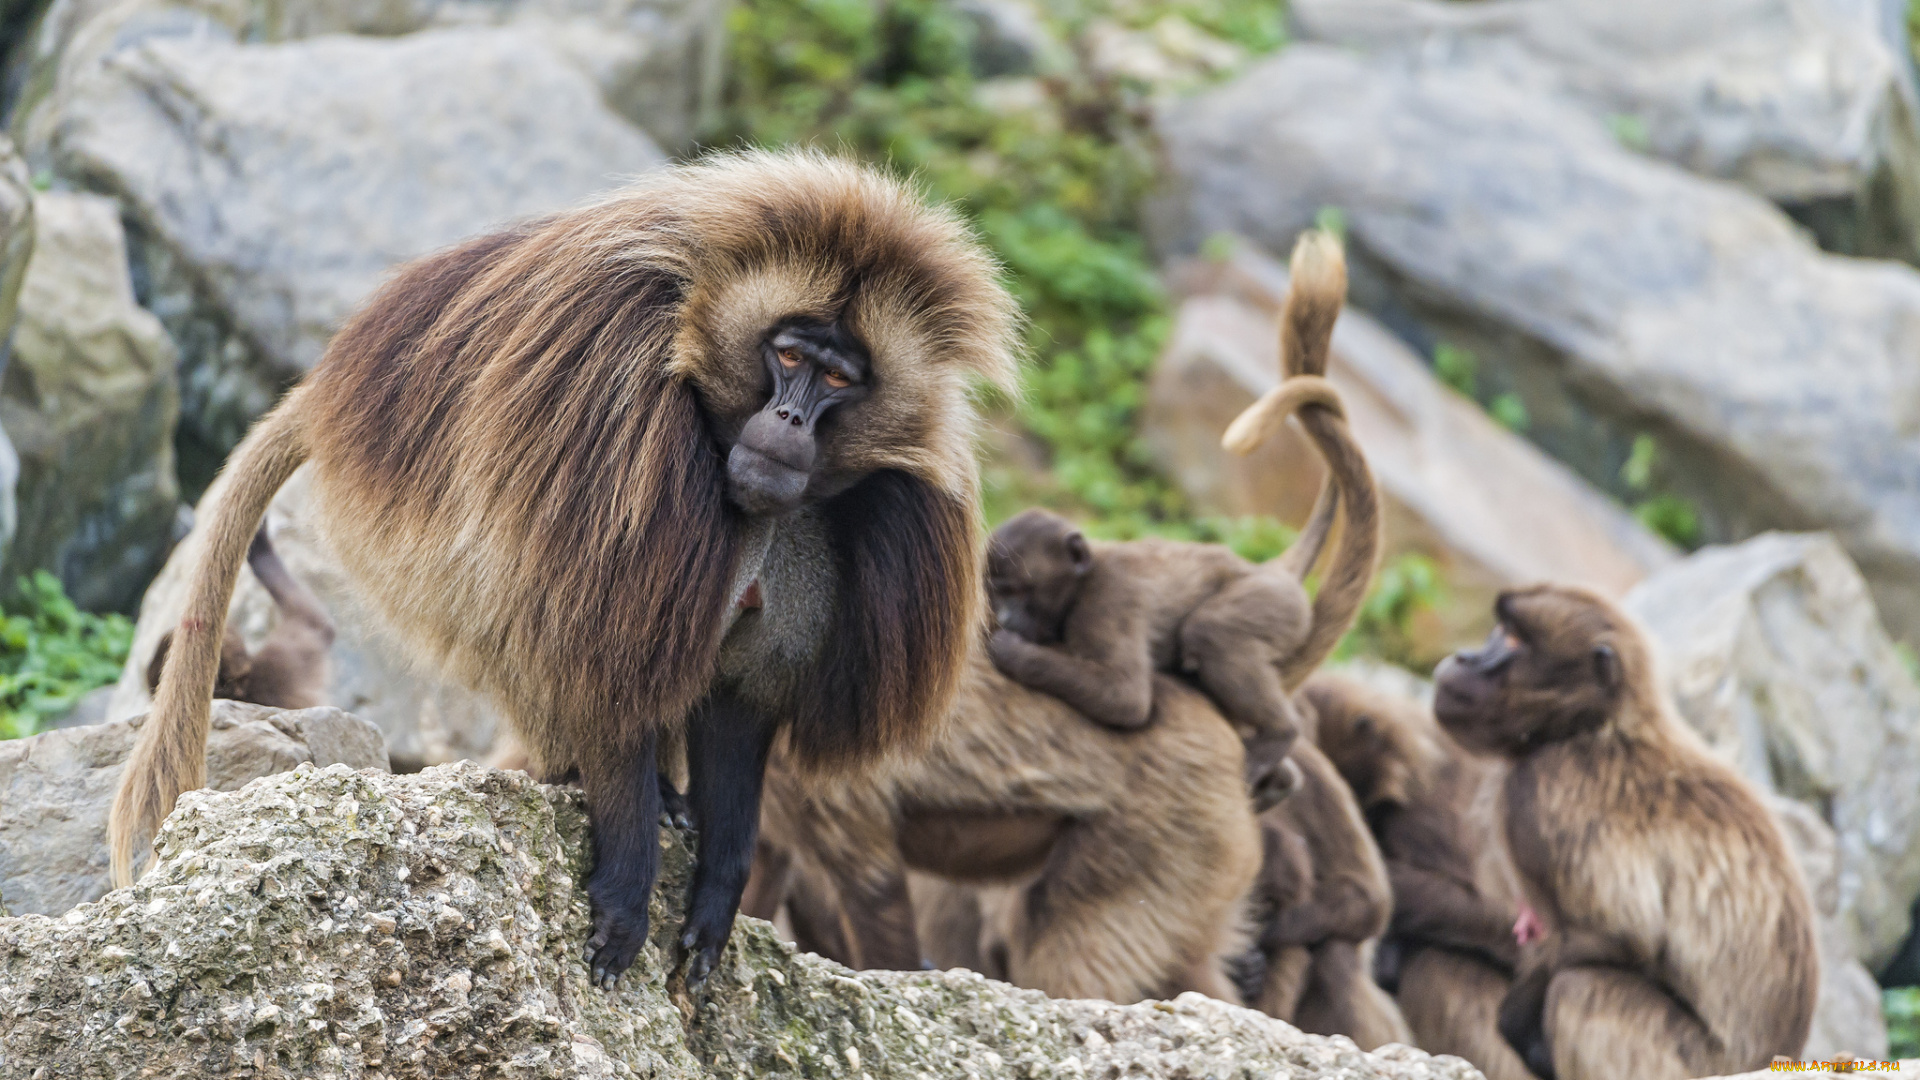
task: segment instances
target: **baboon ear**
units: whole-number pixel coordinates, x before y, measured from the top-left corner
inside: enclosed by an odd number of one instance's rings
[[[1595,646],[1592,651],[1592,661],[1596,678],[1604,688],[1610,691],[1617,689],[1622,681],[1623,675],[1619,658],[1615,650],[1610,645],[1602,643]]]
[[[1072,562],[1076,573],[1083,574],[1091,567],[1091,555],[1090,548],[1082,533],[1076,531],[1069,534],[1065,540],[1065,548],[1068,556]]]

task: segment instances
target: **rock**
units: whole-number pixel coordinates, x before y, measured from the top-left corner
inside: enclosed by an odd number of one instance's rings
[[[963,1074],[985,1078],[1137,1076],[1344,1078],[1477,1078],[1467,1063],[1396,1046],[1368,1055],[1344,1039],[1309,1036],[1258,1013],[1195,996],[1128,1006],[1052,999],[963,972],[854,972],[779,944],[767,923],[741,917],[718,970],[695,995],[665,976],[690,868],[684,837],[667,831],[649,945],[617,990],[592,989],[581,956],[589,909],[580,881],[590,861],[580,796],[466,762],[403,777],[306,767],[230,793],[190,793],[162,830],[158,865],[139,883],[57,920],[30,916],[0,921],[0,1078],[46,1074],[258,1076],[268,1065],[287,1075],[610,1077],[637,1074],[657,1078],[846,1076],[890,1080]]]
[[[1027,0],[956,0],[953,9],[967,19],[973,31],[970,66],[975,76],[982,79],[1059,74],[1072,70],[1073,59],[1066,45],[1053,35],[1036,7]]]
[[[1479,406],[1438,382],[1405,345],[1365,313],[1349,308],[1336,326],[1329,376],[1343,393],[1353,429],[1380,485],[1385,511],[1385,556],[1416,552],[1436,561],[1450,588],[1436,625],[1423,628],[1417,654],[1434,657],[1485,634],[1499,589],[1546,580],[1578,582],[1619,597],[1647,574],[1676,560],[1672,550],[1616,505],[1520,437],[1495,424]],[[1304,522],[1325,473],[1316,450],[1292,428],[1245,459],[1223,452],[1220,435],[1243,408],[1278,383],[1278,310],[1287,288],[1286,268],[1242,243],[1220,261],[1191,263],[1171,276],[1185,298],[1145,400],[1142,431],[1163,466],[1200,509],[1229,515],[1276,514],[1292,524]]]
[[[202,455],[184,465],[200,479],[285,386],[317,361],[331,334],[396,264],[506,222],[567,207],[664,161],[653,141],[609,111],[598,87],[543,36],[512,27],[436,30],[395,38],[329,36],[281,44],[236,44],[218,39],[219,27],[200,25],[200,35],[148,36],[63,80],[54,155],[62,174],[119,196],[135,229],[135,262],[148,301],[181,345],[184,430]]]
[[[1238,233],[1280,251],[1325,207],[1339,208],[1347,223],[1356,302],[1425,352],[1443,340],[1475,352],[1486,393],[1515,392],[1530,415],[1529,437],[1597,485],[1629,495],[1621,474],[1638,435],[1652,436],[1659,450],[1653,485],[1696,506],[1706,541],[1744,538],[1769,528],[1833,528],[1868,578],[1884,617],[1901,636],[1920,640],[1920,365],[1920,274],[1905,266],[1822,255],[1778,209],[1745,192],[1624,150],[1602,124],[1576,109],[1488,73],[1404,69],[1305,44],[1255,66],[1245,76],[1162,114],[1159,126],[1172,178],[1153,215],[1161,246],[1189,252],[1215,232]]]
[[[18,296],[33,246],[33,200],[26,167],[10,139],[0,134],[0,376],[7,365],[16,317]],[[4,430],[0,428],[0,567],[6,566],[6,556],[18,522],[16,492],[19,473],[19,456]]]
[[[275,547],[285,564],[326,606],[338,629],[330,654],[329,702],[380,728],[395,770],[404,772],[463,758],[483,759],[493,744],[499,716],[483,698],[456,684],[439,681],[410,664],[404,650],[384,634],[322,539],[311,507],[309,470],[301,469],[277,494],[268,517]],[[105,714],[117,719],[144,713],[151,702],[144,675],[160,637],[175,625],[184,610],[187,586],[202,534],[194,530],[176,549],[142,601],[129,658]],[[249,569],[242,569],[228,617],[253,649],[261,646],[278,617],[277,608]]]
[[[0,386],[0,419],[20,455],[19,524],[7,565],[17,574],[44,568],[56,574],[76,604],[90,610],[131,608],[165,556],[179,497],[172,447],[179,406],[175,348],[157,317],[137,304],[128,271],[126,239],[115,203],[95,195],[47,192],[35,198],[35,244],[21,292],[11,358]]]
[[[111,686],[99,686],[83,695],[62,715],[42,724],[40,730],[45,731],[87,726],[106,722],[108,715],[108,709],[115,689]]]
[[[1851,953],[1876,970],[1891,960],[1909,930],[1909,912],[1920,892],[1920,790],[1912,780],[1920,771],[1920,688],[1881,626],[1861,575],[1829,536],[1767,534],[1734,547],[1709,548],[1638,585],[1624,604],[1657,641],[1675,700],[1686,720],[1753,782],[1810,807],[1839,834],[1838,896]]]
[[[1304,0],[1289,9],[1303,37],[1363,49],[1415,67],[1493,70],[1536,94],[1559,94],[1613,129],[1622,142],[1707,176],[1729,179],[1788,207],[1837,251],[1920,259],[1920,137],[1904,19],[1887,26],[1878,3],[1852,0],[1709,0],[1679,5],[1653,0],[1510,0],[1497,4],[1461,5],[1428,0]]]
[[[43,733],[0,743],[0,890],[13,914],[59,915],[109,892],[105,823],[123,764],[132,749],[139,721],[121,721]],[[221,700],[214,703],[208,758],[208,785],[218,790],[234,790],[259,777],[284,772],[305,763],[386,770],[387,760],[377,729],[337,709],[321,708],[292,712]],[[0,1076],[11,1075],[0,1064]]]
[[[1889,1054],[1889,1038],[1881,1003],[1881,987],[1856,955],[1841,898],[1841,862],[1835,832],[1811,808],[1787,798],[1769,794],[1767,801],[1805,878],[1816,915],[1816,941],[1820,958],[1820,980],[1812,1026],[1801,1059],[1830,1060],[1842,1053],[1865,1059],[1884,1060]]]

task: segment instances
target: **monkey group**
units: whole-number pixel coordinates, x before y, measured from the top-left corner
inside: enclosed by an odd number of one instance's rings
[[[665,169],[586,207],[493,233],[403,267],[337,334],[319,364],[248,434],[217,481],[184,615],[148,668],[156,699],[111,811],[112,867],[118,883],[181,793],[203,785],[210,699],[219,694],[290,706],[317,703],[332,624],[275,557],[260,519],[293,469],[310,465],[324,538],[371,606],[421,660],[493,697],[515,739],[499,759],[584,789],[593,845],[585,960],[594,983],[612,986],[646,943],[663,813],[695,828],[697,858],[674,964],[694,991],[719,964],[737,912],[773,919],[801,946],[861,968],[967,967],[1054,995],[1132,1001],[1196,990],[1368,1048],[1401,1041],[1467,1057],[1496,1080],[1698,1076],[1756,1068],[1805,1042],[1817,975],[1806,890],[1761,802],[1678,724],[1656,687],[1644,637],[1603,598],[1554,585],[1503,594],[1489,641],[1440,665],[1432,711],[1317,671],[1355,620],[1380,554],[1380,496],[1325,369],[1347,279],[1338,240],[1310,231],[1295,250],[1281,324],[1281,382],[1225,432],[1227,449],[1245,454],[1287,422],[1305,431],[1327,464],[1324,490],[1294,547],[1260,566],[1211,544],[1090,540],[1063,517],[1033,509],[982,536],[971,393],[980,381],[1011,389],[1019,318],[996,267],[957,218],[880,173],[815,153],[742,152]],[[243,558],[281,606],[281,624],[254,654],[224,624]]]

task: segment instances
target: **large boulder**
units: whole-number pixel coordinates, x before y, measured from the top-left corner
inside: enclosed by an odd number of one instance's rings
[[[108,811],[143,718],[60,730],[0,743],[0,894],[12,914],[61,915],[78,904],[99,899],[110,889],[105,836]],[[221,700],[214,703],[208,753],[208,785],[216,790],[234,790],[258,777],[284,772],[306,763],[386,770],[387,760],[378,731],[365,722],[333,708],[286,711]]]
[[[1920,890],[1920,785],[1920,688],[1881,626],[1864,582],[1839,545],[1828,536],[1767,534],[1736,546],[1705,550],[1636,586],[1624,604],[1656,640],[1669,686],[1684,718],[1754,783],[1809,806],[1839,834],[1838,890],[1852,951],[1876,970],[1891,960],[1909,930],[1909,912]]]
[[[1289,7],[1303,37],[1369,51],[1404,65],[1495,70],[1534,94],[1557,94],[1610,125],[1624,144],[1662,157],[1699,174],[1729,179],[1784,205],[1838,251],[1920,259],[1920,136],[1903,5],[1868,0],[1703,0],[1678,5],[1660,0],[1516,0],[1466,5],[1430,0],[1300,0]]]
[[[1625,150],[1604,125],[1582,111],[1488,72],[1409,68],[1319,45],[1299,45],[1163,115],[1159,125],[1172,179],[1153,216],[1162,247],[1190,252],[1215,232],[1239,233],[1280,251],[1325,208],[1339,208],[1347,221],[1356,302],[1424,352],[1445,341],[1477,354],[1483,389],[1518,395],[1531,419],[1528,436],[1597,485],[1631,496],[1624,468],[1646,435],[1659,450],[1645,484],[1695,506],[1706,541],[1742,538],[1770,528],[1833,528],[1867,576],[1883,614],[1901,636],[1920,639],[1920,389],[1920,273],[1901,265],[1823,255],[1779,209],[1749,193]]]
[[[267,518],[276,550],[293,575],[309,587],[328,610],[338,630],[328,656],[330,667],[329,702],[379,727],[395,770],[404,772],[465,758],[483,759],[492,748],[500,716],[482,697],[458,685],[439,680],[410,663],[407,652],[384,634],[321,537],[312,502],[310,471],[302,468],[276,495]],[[110,719],[145,713],[151,700],[144,676],[160,637],[176,625],[185,608],[188,581],[204,535],[197,526],[177,547],[141,603],[129,659],[105,709]],[[278,609],[249,569],[242,568],[228,617],[252,649],[260,647],[278,619]]]
[[[1308,1036],[1279,1021],[1196,995],[1129,1006],[1052,999],[966,973],[856,973],[781,945],[767,924],[743,917],[710,981],[690,994],[668,971],[691,863],[683,835],[663,835],[663,876],[652,907],[653,940],[616,990],[592,988],[580,954],[590,916],[581,878],[589,865],[586,818],[578,794],[468,763],[406,776],[305,767],[231,793],[189,793],[161,831],[158,864],[137,884],[57,918],[0,919],[0,1078],[50,1075],[243,1077],[264,1074],[409,1078],[493,1074],[532,1077],[846,1077],[895,1080],[962,1075],[987,1078],[1143,1076],[1473,1080],[1470,1065],[1397,1046],[1363,1054],[1348,1039]]]
[[[160,315],[182,350],[183,431],[197,454],[182,467],[199,480],[280,392],[318,359],[333,332],[398,263],[507,222],[566,208],[665,160],[651,139],[610,111],[599,88],[546,37],[511,27],[433,30],[395,38],[327,36],[279,44],[240,44],[223,38],[218,26],[195,24],[200,32],[146,36],[80,68],[60,89],[52,153],[61,175],[119,197],[134,229],[134,260],[148,306]]]
[[[20,454],[19,525],[7,564],[17,574],[44,568],[59,577],[76,603],[87,609],[130,609],[166,554],[179,501],[173,445],[179,406],[175,348],[158,319],[136,303],[128,269],[126,241],[117,207],[110,199],[92,195],[46,192],[35,198],[35,242],[20,298],[11,359],[0,382],[0,420]]]
[[[1342,392],[1351,425],[1379,484],[1384,506],[1386,556],[1415,552],[1435,560],[1449,585],[1447,599],[1416,653],[1435,656],[1485,633],[1499,589],[1546,580],[1579,582],[1616,597],[1677,557],[1668,545],[1579,477],[1494,421],[1473,402],[1440,383],[1406,346],[1367,314],[1349,308],[1335,327],[1329,377]],[[1170,275],[1185,298],[1143,406],[1143,435],[1175,482],[1204,510],[1233,515],[1269,513],[1298,524],[1306,517],[1325,473],[1318,454],[1305,436],[1289,428],[1248,457],[1223,452],[1220,435],[1241,410],[1278,383],[1278,312],[1288,287],[1286,269],[1244,243],[1219,260],[1193,262]]]
[[[1804,877],[1814,908],[1820,979],[1812,1025],[1801,1059],[1830,1060],[1842,1054],[1873,1060],[1884,1060],[1889,1052],[1889,1035],[1881,1004],[1881,987],[1859,958],[1841,890],[1841,861],[1835,832],[1814,810],[1799,802],[1771,794],[1766,799]]]

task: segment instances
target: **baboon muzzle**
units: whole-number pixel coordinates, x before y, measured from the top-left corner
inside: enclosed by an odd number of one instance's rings
[[[812,416],[775,402],[748,420],[728,458],[728,475],[734,501],[751,514],[772,514],[790,511],[799,505],[808,486],[817,451]]]

